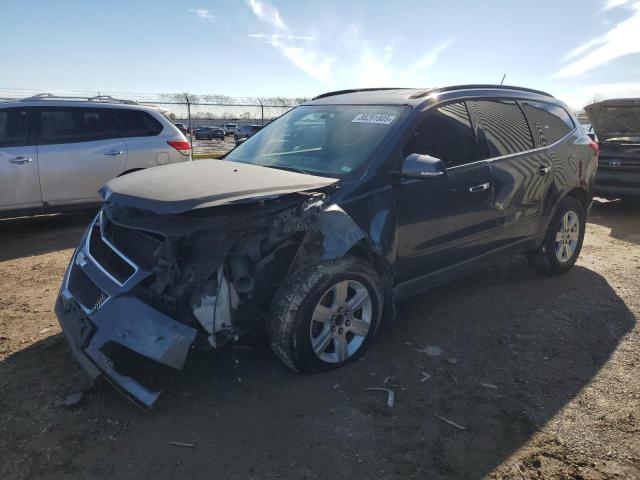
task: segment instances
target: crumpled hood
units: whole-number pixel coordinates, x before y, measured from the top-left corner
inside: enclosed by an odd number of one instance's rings
[[[607,100],[586,106],[585,110],[596,134],[601,141],[618,137],[636,136],[640,135],[640,98],[632,98],[630,99],[617,99]]]
[[[105,201],[162,214],[176,214],[195,209],[221,205],[323,188],[336,183],[337,179],[317,176],[222,160],[202,160],[162,166],[132,173],[112,180],[99,190]]]

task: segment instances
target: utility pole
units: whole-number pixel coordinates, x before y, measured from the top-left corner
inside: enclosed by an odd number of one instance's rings
[[[261,126],[264,126],[264,105],[261,99],[259,97],[258,100],[259,104],[260,102],[261,114]]]
[[[192,153],[193,155],[193,133],[191,116],[190,101],[187,93],[184,94],[184,95],[187,106],[188,119],[189,129],[189,140],[191,148]]]

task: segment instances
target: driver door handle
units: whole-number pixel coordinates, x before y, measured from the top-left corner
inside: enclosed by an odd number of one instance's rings
[[[8,160],[10,162],[8,163],[20,164],[24,164],[32,162],[32,157],[18,156]]]
[[[551,169],[551,167],[549,166],[540,166],[538,173],[541,176],[543,176],[547,174]]]
[[[473,186],[469,188],[469,192],[474,193],[484,191],[490,188],[490,186],[491,186],[489,182]]]
[[[119,150],[110,150],[112,151],[105,152],[104,155],[109,156],[118,156],[124,154],[124,152]]]

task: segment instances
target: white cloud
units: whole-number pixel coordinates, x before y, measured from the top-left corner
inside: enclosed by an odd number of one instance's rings
[[[601,11],[605,11],[613,9],[627,4],[631,2],[631,0],[606,0],[606,1]]]
[[[246,0],[254,15],[265,24],[275,29],[276,33],[250,33],[249,37],[267,43],[277,50],[296,67],[311,77],[328,85],[353,86],[385,86],[412,83],[425,83],[420,80],[426,70],[436,62],[439,56],[453,41],[448,41],[436,46],[433,50],[427,52],[415,62],[407,65],[400,65],[394,61],[394,42],[399,39],[393,38],[381,49],[374,46],[364,35],[360,26],[356,23],[352,23],[339,30],[337,35],[328,34],[323,38],[308,34],[294,34],[285,22],[277,9],[260,0]]]
[[[430,67],[437,61],[440,54],[452,44],[454,40],[449,40],[439,45],[429,52],[423,55],[414,65],[414,69],[422,70],[426,69]]]
[[[258,0],[247,0],[247,1],[255,16],[277,28],[283,30],[288,30],[277,9]]]
[[[447,41],[435,47],[426,53],[415,62],[407,64],[401,64],[394,60],[394,48],[390,45],[385,46],[381,51],[377,51],[364,42],[360,47],[360,51],[353,62],[352,68],[347,67],[343,68],[343,80],[352,85],[364,87],[397,86],[427,86],[423,79],[425,73],[438,59],[440,55],[454,41]],[[347,60],[344,64],[351,65],[352,61]]]
[[[631,5],[633,12],[631,16],[618,24],[612,29],[603,35],[595,38],[571,51],[564,57],[565,61],[571,60],[552,75],[553,78],[565,78],[580,75],[599,66],[604,65],[613,60],[629,54],[640,53],[640,2]]]
[[[215,18],[213,14],[207,9],[199,8],[195,9],[188,9],[188,12],[196,14],[198,17],[204,20],[211,22],[213,22]]]
[[[297,40],[311,41],[316,40],[316,37],[308,35],[303,35],[283,34],[275,33],[271,34],[263,33],[252,33],[247,36],[252,38],[266,41],[270,43],[274,40],[288,40],[292,41]]]
[[[298,68],[310,76],[325,83],[330,83],[331,79],[332,67],[335,61],[335,58],[321,54],[315,51],[302,47],[283,44],[280,41],[276,40],[271,42],[274,47],[281,51],[283,55],[293,63]]]

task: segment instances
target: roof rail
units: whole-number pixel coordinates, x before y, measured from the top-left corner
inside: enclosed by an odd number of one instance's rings
[[[312,98],[312,100],[315,100],[328,97],[333,96],[352,93],[374,91],[402,90],[407,88],[397,87],[381,87],[377,88],[370,88],[352,89],[348,89],[328,92],[318,95]]]
[[[433,93],[444,92],[467,89],[489,89],[512,90],[538,94],[554,98],[552,95],[546,92],[538,90],[522,87],[506,85],[482,84],[470,84],[466,85],[449,86],[438,88],[434,88],[422,91],[411,96],[412,99],[423,97]]]
[[[21,99],[20,101],[30,101],[53,100],[80,101],[85,101],[101,103],[118,103],[135,105],[139,105],[139,103],[131,100],[119,99],[106,95],[99,95],[91,97],[70,96],[56,95],[49,93],[43,93]]]

